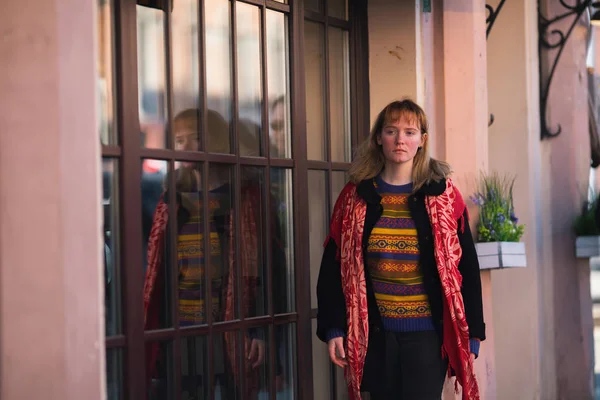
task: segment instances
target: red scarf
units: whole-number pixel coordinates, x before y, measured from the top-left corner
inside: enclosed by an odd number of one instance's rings
[[[444,193],[439,196],[426,196],[425,202],[433,232],[435,247],[434,251],[444,299],[443,316],[443,337],[442,354],[449,359],[448,373],[455,371],[458,383],[463,387],[463,400],[479,400],[478,387],[471,360],[469,346],[469,334],[461,291],[462,277],[458,269],[462,253],[457,233],[459,220],[462,220],[466,205],[460,193],[449,178]],[[345,373],[350,400],[361,400],[360,390],[368,344],[369,331],[366,286],[362,245],[362,239],[367,206],[365,201],[357,194],[356,185],[348,184],[343,190],[336,203],[331,222],[329,239],[335,240],[341,265],[342,285],[346,301],[347,323],[347,332],[346,355],[348,363]]]

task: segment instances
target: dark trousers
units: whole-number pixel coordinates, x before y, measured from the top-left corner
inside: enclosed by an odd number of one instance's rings
[[[371,392],[371,400],[440,400],[447,369],[447,360],[441,358],[441,345],[438,335],[434,331],[418,332],[399,333],[385,332],[386,349],[385,370],[385,384],[380,391]]]

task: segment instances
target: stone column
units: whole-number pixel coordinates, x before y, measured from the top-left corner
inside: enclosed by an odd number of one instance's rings
[[[485,2],[478,0],[444,0],[433,3],[442,13],[443,42],[435,44],[443,47],[443,74],[438,82],[443,88],[440,92],[443,96],[437,102],[441,105],[438,115],[442,117],[445,129],[444,140],[437,145],[438,157],[449,162],[455,171],[454,178],[465,197],[473,192],[475,180],[480,171],[488,170],[488,117],[485,21]],[[495,399],[496,389],[494,359],[494,331],[490,272],[481,272],[487,340],[482,343],[479,358],[475,364],[482,399]],[[448,383],[444,395],[445,399],[453,398],[453,383]],[[475,227],[475,212],[472,212],[471,226]]]
[[[0,52],[0,193],[0,362],[0,397],[6,400],[29,399],[104,399],[104,356],[102,271],[101,264],[100,153],[95,111],[96,50],[95,37],[95,2],[74,0],[52,1],[21,0],[16,2],[4,2],[0,16],[1,35]]]
[[[523,0],[506,2],[496,20],[488,40],[487,54],[489,111],[495,115],[495,121],[489,129],[489,171],[515,176],[514,197],[516,215],[526,228],[522,241],[526,242],[527,268],[492,271],[493,307],[493,316],[495,324],[495,338],[497,399],[525,398],[530,399],[539,398],[540,384],[540,361],[552,358],[552,350],[545,346],[539,321],[540,311],[538,284],[544,269],[540,261],[541,242],[539,236],[542,213],[540,185],[541,173],[540,159],[538,53],[537,40],[537,9],[534,3]]]
[[[546,122],[552,131],[561,126],[563,131],[559,136],[541,142],[542,198],[545,208],[542,225],[543,239],[543,268],[545,272],[540,281],[540,291],[543,308],[542,320],[546,345],[554,355],[552,367],[542,366],[542,372],[543,391],[552,390],[556,398],[571,398],[584,399],[593,398],[592,377],[593,361],[592,324],[590,292],[590,274],[588,260],[575,259],[575,237],[572,227],[574,218],[580,211],[582,202],[586,196],[589,183],[590,161],[590,148],[588,132],[588,98],[586,60],[587,52],[588,22],[585,17],[576,24],[559,61],[549,93],[548,118]],[[566,11],[559,2],[544,1],[543,14],[550,18]],[[573,20],[571,18],[551,27],[566,32]],[[546,53],[540,61],[547,67],[552,60],[553,54]],[[552,387],[552,382],[556,382],[556,388]],[[555,379],[548,382],[547,377]]]

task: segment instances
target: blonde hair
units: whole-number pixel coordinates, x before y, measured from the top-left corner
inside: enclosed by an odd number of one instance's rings
[[[206,146],[208,151],[220,153],[228,153],[230,148],[230,140],[229,125],[223,117],[215,111],[208,109],[206,116],[207,127],[206,140]],[[172,129],[173,136],[180,130],[187,130],[201,134],[200,117],[200,110],[196,108],[190,108],[180,112],[173,118]],[[175,171],[176,192],[192,192],[200,190],[197,186],[199,174],[196,166],[192,167],[181,166]],[[167,183],[165,182],[165,190]]]
[[[207,128],[206,137],[206,152],[229,154],[231,149],[230,127],[227,121],[216,111],[208,109],[206,115]],[[239,121],[238,126],[238,133],[240,153],[245,156],[260,156],[259,143],[260,129],[247,121]],[[180,130],[186,130],[202,134],[201,129],[200,110],[196,108],[189,108],[178,113],[173,119],[172,127],[173,135]],[[192,167],[180,166],[175,172],[176,188],[178,192],[189,192],[198,191],[197,184],[199,173],[196,166]],[[220,182],[230,180],[223,170],[211,168],[209,174],[209,182]],[[253,176],[247,171],[246,180]]]
[[[380,113],[374,123],[369,136],[358,148],[349,172],[351,182],[357,184],[364,180],[373,178],[380,174],[385,166],[385,158],[381,146],[377,141],[384,127],[389,123],[395,122],[403,118],[416,124],[422,135],[428,134],[428,123],[426,115],[423,109],[410,99],[405,99],[388,104]],[[450,175],[452,171],[448,163],[431,158],[429,154],[429,140],[425,136],[423,145],[417,152],[413,160],[412,180],[413,184],[413,192],[418,191],[421,187],[434,181],[438,182]]]

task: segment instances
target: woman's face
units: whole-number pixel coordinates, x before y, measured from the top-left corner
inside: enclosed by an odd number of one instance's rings
[[[199,151],[199,141],[198,134],[197,130],[193,128],[190,124],[180,123],[179,121],[175,121],[173,128],[174,140],[174,144],[175,150],[180,151]],[[181,162],[182,166],[190,168],[194,166],[194,162],[185,162]]]
[[[271,116],[271,121],[270,125],[271,129],[271,137],[270,137],[272,145],[278,153],[273,156],[280,157],[285,156],[285,148],[284,144],[285,138],[285,124],[284,103],[280,102],[272,109]]]
[[[426,134],[422,134],[417,124],[416,119],[403,117],[400,117],[396,122],[391,121],[386,123],[377,138],[377,143],[382,146],[382,150],[387,164],[389,163],[396,164],[412,163],[415,156],[419,148],[424,145],[426,138]]]

